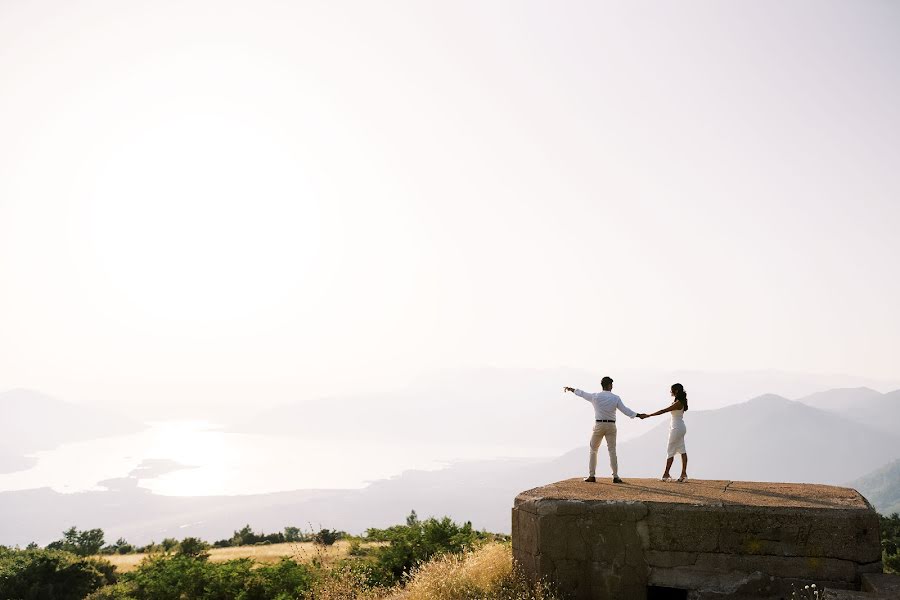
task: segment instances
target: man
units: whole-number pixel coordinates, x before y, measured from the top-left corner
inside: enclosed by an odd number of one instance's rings
[[[606,439],[614,483],[623,483],[618,474],[618,468],[616,450],[616,429],[615,418],[617,409],[631,418],[639,415],[624,405],[620,397],[612,393],[613,381],[610,377],[606,376],[600,381],[603,391],[598,393],[589,393],[570,387],[564,387],[564,392],[572,392],[593,404],[595,412],[595,423],[590,441],[589,468],[589,476],[583,480],[587,482],[596,482],[595,475],[598,449],[603,439]]]

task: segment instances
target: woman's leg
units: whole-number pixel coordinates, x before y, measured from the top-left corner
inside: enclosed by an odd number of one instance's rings
[[[668,457],[666,464],[664,473],[662,477],[665,479],[666,478],[670,478],[670,472],[671,464],[672,466],[674,460],[674,456],[670,456],[672,457]]]
[[[688,457],[687,453],[683,453],[681,454],[682,462],[682,469],[681,478],[686,479],[687,477],[687,471]]]

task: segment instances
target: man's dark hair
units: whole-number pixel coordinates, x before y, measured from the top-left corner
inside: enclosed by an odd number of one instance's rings
[[[601,385],[603,389],[607,389],[610,388],[613,382],[613,379],[608,376],[604,376],[601,381]]]

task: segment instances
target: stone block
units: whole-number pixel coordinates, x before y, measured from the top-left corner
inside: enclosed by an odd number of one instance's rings
[[[879,572],[877,573],[866,573],[861,575],[861,590],[881,594],[890,597],[900,599],[900,575],[894,574],[887,574]]]

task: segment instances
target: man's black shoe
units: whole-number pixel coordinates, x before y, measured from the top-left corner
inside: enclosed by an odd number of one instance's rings
[[[594,476],[590,476],[583,479],[584,482],[596,482],[596,478]]]
[[[623,483],[622,479],[621,479],[617,476],[613,478],[613,483]]]

